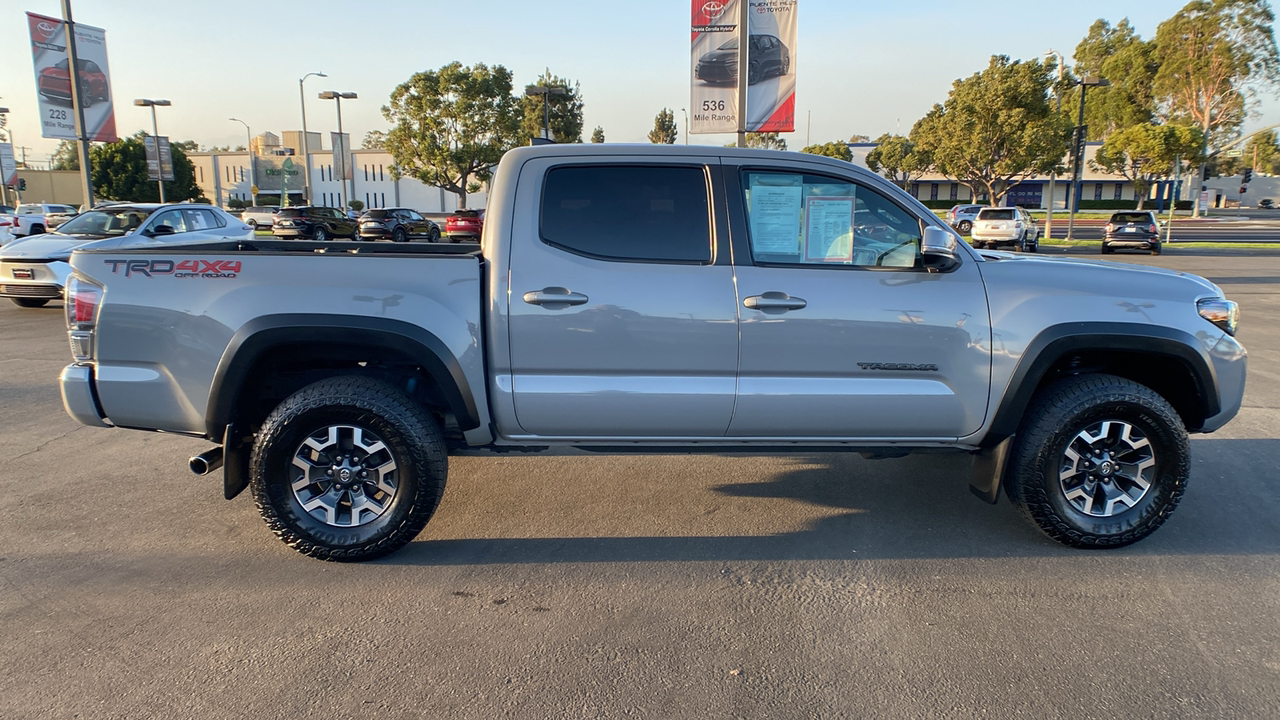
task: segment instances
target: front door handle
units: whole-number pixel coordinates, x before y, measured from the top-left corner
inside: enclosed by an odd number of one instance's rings
[[[761,295],[746,297],[743,302],[745,307],[764,311],[775,310],[781,311],[802,309],[808,305],[804,299],[790,296],[782,292],[766,292]]]
[[[526,292],[523,296],[524,302],[535,305],[543,306],[549,309],[559,309],[569,306],[585,304],[590,299],[585,294],[572,292],[566,288],[553,286],[537,291]]]

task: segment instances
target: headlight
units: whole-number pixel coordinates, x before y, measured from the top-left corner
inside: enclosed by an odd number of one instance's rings
[[[1204,298],[1197,301],[1197,306],[1199,314],[1208,321],[1219,327],[1233,337],[1236,333],[1239,317],[1238,303],[1221,298]]]

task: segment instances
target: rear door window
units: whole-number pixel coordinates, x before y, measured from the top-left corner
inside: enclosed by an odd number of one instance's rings
[[[576,254],[608,260],[700,264],[710,263],[712,258],[710,220],[706,174],[702,166],[566,166],[550,169],[544,182],[540,223],[540,238],[547,244]]]

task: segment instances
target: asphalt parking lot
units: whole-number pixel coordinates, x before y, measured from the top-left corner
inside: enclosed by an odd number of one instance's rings
[[[55,380],[69,356],[60,306],[30,311],[0,302],[0,490],[0,718],[274,718],[375,716],[381,718],[792,718],[827,717],[1224,718],[1280,716],[1280,325],[1280,250],[1216,250],[1172,246],[1161,256],[1115,254],[1111,260],[1164,266],[1208,276],[1243,306],[1241,339],[1251,353],[1244,410],[1224,431],[1194,438],[1192,483],[1177,513],[1159,532],[1136,546],[1104,553],[1069,550],[1043,538],[1006,503],[988,507],[969,495],[967,457],[926,455],[877,462],[841,454],[781,457],[552,455],[529,457],[454,457],[442,509],[416,542],[389,558],[359,566],[304,559],[271,536],[247,496],[224,502],[219,481],[191,476],[185,459],[210,443],[181,437],[79,426],[62,412]],[[1085,252],[1045,246],[1049,254]]]

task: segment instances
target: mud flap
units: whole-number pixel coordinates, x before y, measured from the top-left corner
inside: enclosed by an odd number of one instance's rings
[[[989,504],[997,504],[1001,483],[1014,438],[1010,436],[992,448],[982,449],[974,454],[970,485],[971,492]]]
[[[227,500],[231,500],[249,486],[249,463],[252,444],[252,436],[246,436],[241,433],[235,424],[228,424],[225,430],[223,443],[224,457],[223,469],[224,473],[224,496]]]

